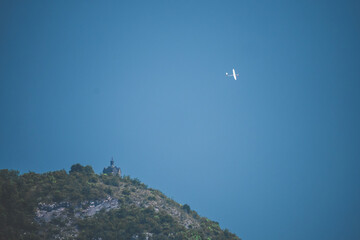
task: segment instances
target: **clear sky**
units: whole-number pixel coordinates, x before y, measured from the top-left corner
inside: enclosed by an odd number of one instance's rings
[[[160,190],[180,203],[187,203],[200,214],[218,222],[244,239],[258,240],[263,239],[360,239],[360,1],[271,0],[267,1],[3,1],[0,7],[0,168],[18,169],[23,173],[30,171],[43,172],[64,169],[68,171],[73,163],[91,165],[98,174],[107,166],[112,157],[125,174],[138,178],[149,186]],[[233,67],[239,74],[237,82],[225,76]]]

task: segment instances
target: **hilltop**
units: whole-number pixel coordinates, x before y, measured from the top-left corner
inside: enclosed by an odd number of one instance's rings
[[[137,179],[133,179],[128,176],[121,176],[109,174],[95,174],[91,166],[83,166],[79,164],[74,164],[68,174],[65,170],[63,170],[39,174],[31,172],[20,175],[18,171],[10,170],[0,170],[0,227],[0,239],[93,239],[100,240],[123,239],[142,239],[155,240],[162,239],[231,240],[240,240],[237,236],[227,230],[222,230],[218,223],[200,216],[186,204],[182,205],[167,197],[159,191],[148,187]]]

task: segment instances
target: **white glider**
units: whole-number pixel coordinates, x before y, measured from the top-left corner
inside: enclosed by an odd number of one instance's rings
[[[239,74],[236,74],[234,69],[233,68],[233,73],[234,74],[230,75],[227,73],[226,72],[226,76],[233,76],[235,80],[237,80],[237,76],[239,76]]]

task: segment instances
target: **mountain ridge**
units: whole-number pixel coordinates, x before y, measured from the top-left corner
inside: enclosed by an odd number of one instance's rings
[[[68,174],[65,170],[62,170],[40,174],[31,172],[20,175],[18,171],[4,169],[0,171],[0,223],[3,227],[0,231],[0,239],[94,239],[98,240],[113,239],[194,239],[198,240],[231,239],[240,239],[235,234],[231,233],[226,229],[222,230],[218,223],[200,216],[186,204],[182,205],[167,197],[158,190],[150,188],[137,179],[133,179],[128,176],[123,177],[104,174],[95,174],[91,166],[83,166],[79,164],[74,164]]]

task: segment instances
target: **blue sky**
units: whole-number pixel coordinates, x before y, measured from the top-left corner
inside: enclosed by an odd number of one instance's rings
[[[356,1],[240,1],[4,1],[0,1],[0,168],[18,169],[23,173],[30,171],[43,172],[69,168],[74,163],[91,165],[99,174],[112,158],[125,174],[138,178],[149,186],[160,190],[180,203],[187,203],[201,215],[216,221],[244,239],[360,239],[360,125],[360,4]],[[225,77],[225,72],[231,72],[233,67],[239,74],[238,82]]]

